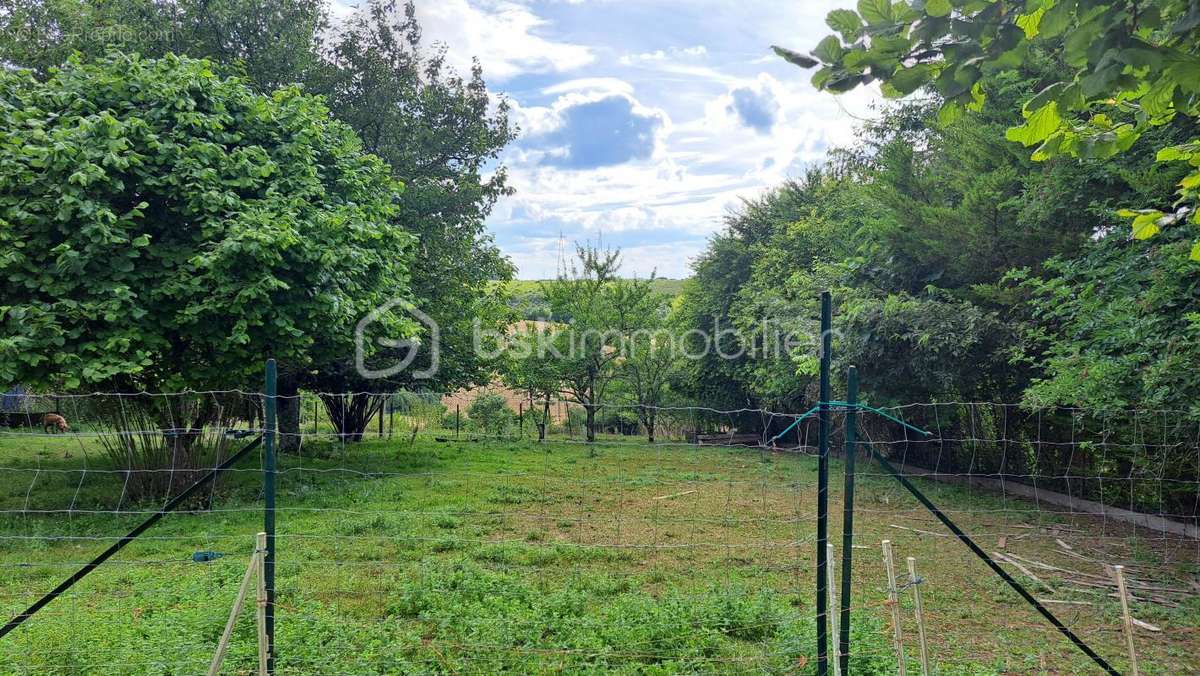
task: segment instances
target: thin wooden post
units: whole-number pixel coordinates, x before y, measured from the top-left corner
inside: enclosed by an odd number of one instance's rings
[[[827,568],[828,578],[827,586],[829,591],[829,606],[832,611],[830,615],[830,636],[838,637],[839,618],[837,612],[838,602],[833,570],[834,552],[834,545],[830,541],[827,545],[827,559],[829,564]],[[830,660],[833,676],[841,676],[841,671],[839,663],[840,656],[838,643],[836,637],[831,643]]]
[[[265,389],[265,426],[263,437],[264,542],[260,576],[265,589],[265,604],[264,626],[267,650],[265,665],[261,667],[264,674],[274,674],[275,640],[275,617],[274,602],[275,598],[276,526],[276,430],[277,408],[277,367],[275,359],[268,359],[266,366]]]
[[[393,399],[395,395],[390,395],[387,401],[388,423],[388,438],[391,439],[394,433],[394,412]]]
[[[893,639],[898,662],[898,673],[902,676],[907,674],[902,635],[900,609],[899,604],[896,575],[892,548],[890,540],[882,540],[882,546],[888,581],[888,593],[893,625]]]
[[[455,429],[455,435],[456,441],[459,437],[460,431],[460,424],[461,416],[460,405],[456,404]]]
[[[269,647],[266,622],[268,601],[265,575],[260,574],[258,578],[257,591],[257,607],[256,612],[258,639],[259,676],[268,676],[268,663]],[[263,570],[267,551],[267,535],[264,531],[257,534],[256,548],[257,566],[259,570]]]
[[[386,403],[386,399],[381,399],[377,414],[378,418],[378,438],[382,439],[384,435],[384,416]]]
[[[1126,638],[1130,661],[1130,673],[1134,676],[1139,676],[1139,669],[1136,655],[1134,639],[1134,627],[1129,604],[1129,596],[1123,573],[1123,565],[1114,565],[1112,569],[1118,588],[1123,616],[1124,631]]]
[[[915,617],[918,629],[921,667],[923,676],[929,676],[930,672],[925,628],[923,614],[923,608],[921,586],[921,581],[917,576],[914,557],[907,557],[906,559],[909,576],[909,586],[913,589]]]
[[[237,618],[243,607],[251,582],[259,571],[259,558],[258,543],[256,542],[256,548],[251,557],[246,571],[239,587],[237,595],[225,628],[218,644],[217,650],[211,663],[208,672],[208,676],[217,676],[227,652]]]

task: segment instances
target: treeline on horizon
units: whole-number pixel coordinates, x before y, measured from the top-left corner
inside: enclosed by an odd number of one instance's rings
[[[1014,406],[996,408],[943,405],[909,410],[913,422],[950,439],[979,438],[985,443],[947,453],[945,443],[909,443],[904,450],[910,460],[946,471],[994,472],[1042,477],[1043,482],[1095,497],[1106,491],[1058,476],[1121,478],[1103,498],[1121,504],[1192,515],[1200,463],[1195,444],[1200,412],[1200,264],[1189,259],[1192,240],[1188,227],[1169,228],[1150,240],[1133,239],[1118,209],[1171,202],[1186,166],[1156,164],[1155,148],[1186,142],[1198,134],[1194,119],[1183,116],[1146,134],[1125,153],[1102,161],[1061,157],[1034,163],[1028,149],[1005,139],[1005,130],[1023,122],[1021,104],[1064,73],[1054,55],[1037,51],[1016,71],[984,77],[987,104],[954,120],[938,121],[939,99],[927,97],[886,104],[877,119],[863,124],[857,144],[831,152],[828,161],[744,204],[730,215],[698,260],[673,311],[682,327],[712,330],[718,322],[751,330],[766,319],[799,334],[815,335],[820,291],[830,289],[834,299],[834,372],[841,381],[849,364],[857,367],[865,398],[876,407],[937,402],[1000,402]],[[777,358],[706,359],[687,364],[690,397],[714,407],[803,411],[816,401],[816,360],[808,352]],[[1183,481],[1175,498],[1159,492],[1163,479]],[[1078,448],[1077,439],[1112,443]]]
[[[1,71],[0,273],[9,283],[0,316],[0,381],[51,391],[257,390],[266,355],[279,359],[281,395],[318,392],[339,433],[358,436],[385,400],[363,392],[458,389],[502,379],[539,402],[554,393],[585,407],[589,439],[606,407],[628,406],[624,429],[654,431],[656,407],[678,405],[799,412],[816,402],[817,359],[813,350],[763,351],[753,341],[764,322],[784,333],[815,336],[818,295],[828,288],[835,298],[835,381],[856,364],[864,398],[875,406],[941,403],[912,411],[912,422],[969,444],[908,443],[900,447],[907,459],[949,471],[979,471],[1039,478],[1088,498],[1176,515],[1196,514],[1200,263],[1189,259],[1194,239],[1190,226],[1168,227],[1150,239],[1133,239],[1119,210],[1172,203],[1187,165],[1156,163],[1156,149],[1180,146],[1198,137],[1196,117],[1182,114],[1148,129],[1125,151],[1100,160],[1060,156],[1036,163],[1005,131],[1025,123],[1021,104],[1072,72],[1053,48],[1032,47],[1018,66],[982,75],[983,105],[944,117],[934,94],[888,104],[861,128],[859,142],[732,211],[684,281],[621,279],[618,254],[582,247],[571,270],[548,282],[514,283],[511,263],[496,247],[484,223],[496,201],[513,191],[503,167],[487,171],[517,134],[504,101],[493,107],[480,62],[466,75],[447,67],[445,48],[424,46],[412,3],[375,0],[330,32],[329,6],[321,0],[238,0],[227,3],[70,0],[22,0],[0,17],[0,57]],[[442,327],[436,377],[417,381],[411,374],[431,363],[423,351],[408,371],[372,380],[355,368],[355,326],[366,314],[396,298],[408,300]],[[501,332],[518,319],[554,318],[538,331],[591,330],[638,348],[632,359],[595,340],[569,359],[485,359],[472,341],[476,324]],[[199,430],[233,408],[208,400],[191,410],[148,410],[145,415]],[[734,344],[692,360],[667,351],[647,330],[690,341],[719,333]],[[370,337],[422,334],[413,318],[395,312]],[[282,406],[281,430],[298,430],[299,408]],[[759,415],[733,420],[740,429],[766,431]],[[959,406],[951,402],[1000,402],[1003,408]],[[374,350],[365,361],[383,365],[391,355]]]

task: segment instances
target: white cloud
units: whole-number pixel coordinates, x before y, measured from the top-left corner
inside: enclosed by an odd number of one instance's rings
[[[553,27],[527,6],[507,0],[485,0],[474,2],[466,0],[436,0],[436,2],[417,2],[417,16],[427,40],[445,43],[449,47],[448,61],[463,72],[470,67],[471,59],[477,56],[485,65],[485,76],[491,81],[502,81],[522,73],[533,72],[567,72],[592,63],[595,57],[590,47],[543,37]]]
[[[624,80],[613,77],[594,77],[568,80],[542,89],[540,93],[548,95],[562,94],[572,92],[614,94],[633,95],[633,86]]]
[[[620,57],[618,61],[621,65],[629,66],[641,64],[650,64],[661,63],[671,60],[699,59],[707,56],[707,48],[703,45],[696,45],[685,48],[672,48],[666,51],[659,49],[653,51],[631,54],[626,54]]]
[[[547,106],[523,106],[518,103],[513,106],[513,117],[522,131],[522,138],[510,149],[509,158],[514,170],[524,166],[550,171],[547,164],[570,170],[588,170],[610,165],[651,158],[656,154],[662,137],[669,133],[672,121],[664,109],[643,105],[633,94],[634,86],[618,78],[586,78],[566,81],[542,90],[542,94],[559,95]]]
[[[635,4],[578,0],[417,0],[426,43],[439,40],[449,46],[448,57],[457,68],[469,67],[471,56],[479,56],[489,83],[508,90],[512,119],[520,126],[522,138],[503,153],[515,195],[501,200],[488,222],[504,250],[512,256],[523,278],[554,275],[561,231],[570,250],[573,241],[601,236],[624,251],[626,273],[686,276],[689,259],[701,251],[707,236],[720,229],[726,211],[826,157],[829,147],[852,144],[860,120],[874,116],[869,106],[880,99],[877,89],[862,88],[838,97],[813,89],[807,72],[785,65],[768,50],[771,43],[808,50],[828,32],[824,14],[849,0],[827,0],[798,3],[747,3],[743,0],[644,0]]]

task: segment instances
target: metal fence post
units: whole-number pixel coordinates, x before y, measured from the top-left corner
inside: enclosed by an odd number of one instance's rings
[[[842,559],[840,611],[837,654],[841,674],[849,674],[850,634],[851,610],[854,493],[855,483],[856,441],[858,379],[856,366],[849,366],[847,376],[847,409],[845,421],[845,462]]]
[[[276,459],[276,398],[277,372],[275,359],[268,359],[266,366],[265,385],[264,475],[264,531],[266,535],[266,551],[263,569],[263,574],[267,600],[265,615],[265,628],[267,636],[268,650],[267,669],[268,673],[274,673],[275,649],[275,575],[276,553],[275,539]]]
[[[821,293],[821,312],[820,317],[821,339],[819,394],[818,484],[817,491],[817,544],[816,600],[817,640],[817,676],[828,676],[828,642],[827,623],[829,610],[827,597],[828,569],[828,461],[830,422],[829,417],[831,342],[831,295],[828,290]]]

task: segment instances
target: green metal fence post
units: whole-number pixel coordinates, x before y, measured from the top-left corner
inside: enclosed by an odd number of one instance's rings
[[[265,415],[264,446],[264,530],[267,535],[267,549],[264,564],[263,574],[267,593],[267,604],[265,616],[265,629],[268,641],[268,652],[267,667],[268,673],[274,673],[275,651],[275,575],[276,553],[275,541],[276,455],[276,388],[277,374],[275,359],[268,359],[266,366],[264,411]]]
[[[819,395],[818,477],[817,498],[817,567],[816,576],[817,670],[818,676],[826,676],[828,672],[828,635],[827,631],[828,611],[827,587],[828,577],[828,461],[830,422],[829,418],[831,343],[831,295],[829,290],[821,293],[821,313],[820,317],[821,335]]]
[[[849,674],[848,664],[850,651],[851,584],[852,572],[854,492],[855,482],[856,438],[858,380],[856,366],[849,366],[847,376],[847,407],[845,427],[845,459],[844,500],[842,546],[840,611],[837,656],[841,674]]]

